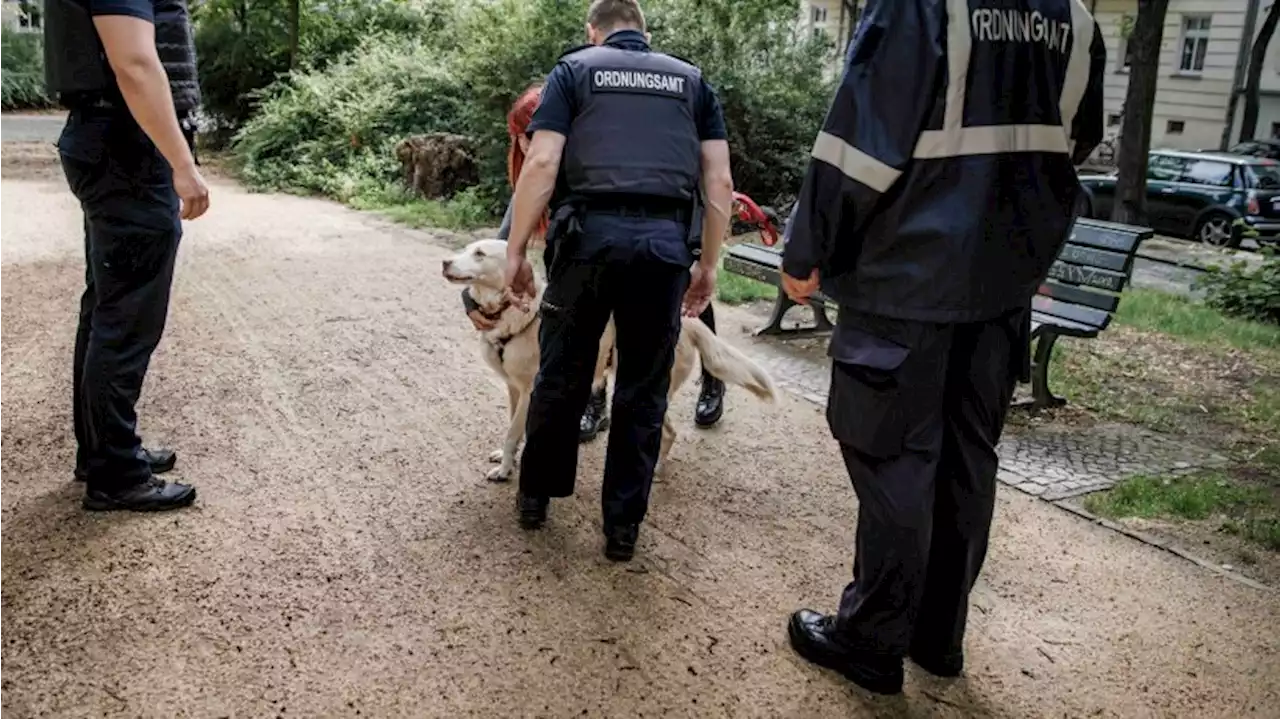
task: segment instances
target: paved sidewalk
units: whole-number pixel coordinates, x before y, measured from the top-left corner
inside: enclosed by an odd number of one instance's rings
[[[1100,424],[1090,427],[1009,427],[998,449],[1000,460],[999,480],[1028,494],[1051,501],[1055,501],[1109,488],[1128,477],[1141,474],[1165,475],[1220,465],[1227,459],[1208,450],[1136,427],[1122,424]],[[768,369],[780,386],[816,404],[825,405],[830,385],[829,364],[817,361],[826,338],[805,338],[780,341],[775,338],[760,338],[745,349]]]

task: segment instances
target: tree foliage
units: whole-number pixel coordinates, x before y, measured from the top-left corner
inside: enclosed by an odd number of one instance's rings
[[[387,1],[364,25],[373,29],[347,41],[328,31],[304,1],[302,8],[300,69],[287,76],[286,0],[260,0],[279,11],[274,29],[260,29],[276,38],[275,50],[259,64],[272,75],[222,93],[228,115],[243,123],[235,147],[250,182],[266,187],[348,194],[395,180],[390,146],[406,135],[435,131],[458,132],[474,139],[482,174],[481,196],[496,209],[507,197],[505,158],[508,143],[505,115],[513,99],[533,81],[543,79],[564,51],[585,41],[585,0],[507,0],[416,3]],[[787,0],[651,0],[644,4],[655,49],[681,56],[700,66],[717,91],[725,111],[737,185],[761,202],[781,202],[796,194],[811,146],[832,93],[832,77],[823,70],[833,51],[828,41],[796,38],[795,5]],[[391,26],[391,9],[417,14],[415,21]],[[215,22],[223,27],[246,27],[224,9]],[[202,71],[208,98],[212,78]],[[212,0],[233,7],[232,0]]]

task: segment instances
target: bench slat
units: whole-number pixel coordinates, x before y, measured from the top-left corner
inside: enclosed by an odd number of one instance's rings
[[[1101,250],[1086,246],[1068,243],[1062,249],[1057,259],[1064,262],[1095,268],[1119,272],[1127,272],[1133,260],[1134,255]]]
[[[1069,241],[1075,243],[1112,251],[1126,253],[1134,252],[1141,241],[1152,236],[1151,230],[1144,228],[1138,232],[1132,227],[1082,219],[1075,222]]]
[[[740,258],[762,264],[770,264],[775,267],[779,267],[781,263],[781,251],[756,245],[746,244],[739,244],[728,247],[725,256]]]
[[[1094,338],[1101,332],[1096,328],[1055,317],[1040,314],[1033,311],[1032,316],[1032,338],[1039,336],[1042,328],[1047,327],[1051,328],[1059,334],[1065,336],[1084,338]]]
[[[1062,284],[1052,280],[1048,280],[1039,288],[1038,293],[1043,296],[1069,303],[1087,306],[1106,312],[1114,312],[1119,303],[1119,296],[1104,293],[1085,288]]]
[[[1122,291],[1128,278],[1127,274],[1067,263],[1055,259],[1051,266],[1048,275],[1049,277],[1062,282],[1115,292]]]
[[[1042,314],[1067,320],[1077,324],[1101,330],[1107,327],[1112,316],[1107,312],[1092,308],[1060,301],[1040,295],[1033,296],[1032,306],[1034,310]]]
[[[780,272],[777,267],[730,255],[724,257],[724,267],[725,271],[741,275],[771,285],[778,285],[780,281]]]

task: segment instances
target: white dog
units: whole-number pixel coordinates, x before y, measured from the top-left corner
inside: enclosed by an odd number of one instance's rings
[[[514,472],[516,451],[524,435],[531,393],[540,362],[538,336],[540,318],[537,310],[545,284],[541,277],[536,278],[536,295],[526,310],[504,298],[504,275],[507,243],[502,240],[480,240],[470,244],[457,254],[443,262],[443,276],[452,283],[468,285],[468,292],[496,327],[481,333],[484,359],[507,384],[510,422],[503,447],[491,454],[490,461],[500,464],[487,474],[491,481],[509,480]],[[748,357],[718,337],[698,319],[684,318],[673,364],[668,397],[672,397],[691,373],[699,356],[708,372],[726,383],[742,387],[763,400],[773,402],[776,397],[773,381],[765,371]],[[602,335],[595,373],[595,386],[600,386],[614,342],[614,325],[611,319]],[[664,421],[658,465],[661,469],[677,433],[667,417]]]

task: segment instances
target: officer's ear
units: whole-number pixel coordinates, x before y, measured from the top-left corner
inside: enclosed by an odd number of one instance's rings
[[[651,33],[645,30],[644,34],[645,40],[647,44],[652,44],[651,41]]]
[[[593,45],[601,45],[603,41],[601,34],[594,26],[589,23],[585,25],[588,42]]]

